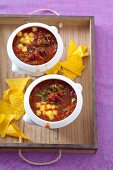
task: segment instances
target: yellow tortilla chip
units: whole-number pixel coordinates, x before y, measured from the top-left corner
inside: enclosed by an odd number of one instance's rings
[[[1,124],[4,119],[6,115],[2,114],[0,116],[0,122]]]
[[[0,101],[0,114],[4,114],[8,115],[13,113],[13,110],[11,106],[8,102],[2,101]]]
[[[10,100],[9,99],[10,95],[24,96],[24,93],[16,88],[11,88],[9,89],[4,91],[3,96],[3,101],[9,102],[10,104]]]
[[[86,53],[87,47],[88,46],[80,46],[71,54],[74,56],[79,56],[84,57],[89,55],[87,51]],[[87,55],[86,56],[86,54],[87,54]]]
[[[82,72],[84,68],[82,57],[88,56],[90,54],[87,51],[88,47],[86,46],[80,45],[82,46],[77,47],[77,46],[71,39],[69,46],[67,57],[67,60],[63,61],[64,62],[59,62],[51,69],[44,73],[49,74],[56,74],[56,73],[60,74],[59,70],[60,72],[61,70],[62,75],[63,75],[73,80],[74,79],[78,76],[81,76],[81,72]]]
[[[62,75],[67,77],[71,79],[72,80],[73,80],[78,76],[76,74],[67,69],[63,68],[62,67],[61,73],[62,71]]]
[[[82,45],[78,47],[81,47],[83,52],[86,52],[88,48],[89,47],[85,46]]]
[[[5,79],[5,81],[8,85],[10,88],[16,88],[20,90],[20,91],[24,91],[27,85],[30,84],[31,80],[31,78],[17,78],[15,79]]]
[[[77,45],[71,40],[69,46],[68,53],[67,57],[70,58],[71,57],[73,52],[77,49]]]
[[[84,53],[84,57],[89,56],[89,54],[90,53],[86,52]]]
[[[4,138],[6,134],[8,127],[11,121],[13,120],[14,116],[15,115],[9,114],[5,115],[7,116],[3,116],[3,120],[0,124],[0,135]]]
[[[29,140],[29,139],[21,130],[15,123],[11,123],[8,128],[6,134],[6,135],[16,137],[20,138],[18,137],[20,137],[24,139]]]
[[[9,98],[11,105],[11,106],[13,110],[13,115],[15,115],[15,119],[18,120],[22,117],[21,116],[25,113],[24,105],[24,103],[23,99],[24,101],[24,96],[21,96],[11,95]]]
[[[55,65],[49,70],[44,73],[48,74],[57,74],[61,67],[61,62],[59,62]]]
[[[69,70],[79,76],[81,75],[81,72],[84,68],[82,61],[82,58],[79,56],[74,57],[76,56],[72,56],[70,59],[66,60],[63,62],[61,62],[62,67]]]
[[[76,50],[71,54],[74,56],[79,56],[83,57],[84,55],[84,53],[81,47],[81,46],[76,49],[78,50]]]

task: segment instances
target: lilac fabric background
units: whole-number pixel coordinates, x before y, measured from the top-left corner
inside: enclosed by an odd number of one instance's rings
[[[62,15],[91,15],[95,16],[95,33],[96,55],[96,93],[97,115],[98,137],[99,144],[99,148],[96,154],[93,155],[89,154],[63,154],[61,160],[57,163],[53,165],[49,166],[38,167],[29,165],[24,162],[19,158],[18,153],[0,153],[0,170],[22,170],[26,169],[29,170],[33,169],[50,170],[83,170],[113,170],[113,0],[66,0],[32,0],[15,0],[17,1],[9,0],[0,0],[0,14],[26,14],[34,10],[42,8],[49,8],[57,11]],[[38,153],[27,153],[26,156],[31,159],[35,161],[46,161],[55,158],[56,154]]]

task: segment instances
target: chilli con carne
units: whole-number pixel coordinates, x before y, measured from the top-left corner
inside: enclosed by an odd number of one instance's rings
[[[45,63],[51,60],[54,56],[57,50],[57,42],[55,36],[49,31],[43,28],[37,27],[29,27],[31,28],[27,28],[18,33],[14,39],[13,44],[13,49],[15,54],[18,59],[27,64],[34,65],[40,65]]]
[[[76,107],[77,99],[76,93],[75,92],[73,88],[67,83],[61,80],[51,79],[50,80],[46,80],[42,82],[35,86],[30,95],[30,105],[33,111],[39,118],[49,121],[59,121],[64,119],[70,115]]]

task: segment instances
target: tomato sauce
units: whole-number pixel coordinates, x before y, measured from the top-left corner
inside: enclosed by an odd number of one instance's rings
[[[35,86],[30,95],[30,100],[29,98],[31,108],[36,115],[42,119],[49,121],[59,121],[64,119],[70,115],[76,107],[77,101],[77,97],[75,92],[73,88],[67,83],[61,80],[53,79],[49,79],[51,80],[46,80],[42,82]]]
[[[45,63],[51,60],[54,56],[57,50],[57,41],[54,35],[49,31],[43,28],[37,27],[29,27],[31,28],[27,28],[18,33],[14,39],[13,44],[13,49],[15,54],[18,59],[27,64],[34,65],[40,65]]]

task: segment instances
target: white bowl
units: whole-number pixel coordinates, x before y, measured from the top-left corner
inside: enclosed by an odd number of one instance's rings
[[[13,32],[10,36],[7,43],[7,51],[8,55],[12,62],[12,71],[15,72],[22,74],[28,74],[36,76],[39,76],[44,74],[44,72],[48,70],[56,64],[60,59],[62,55],[63,51],[63,43],[61,38],[56,27],[55,26],[51,26],[41,23],[28,23],[26,24],[25,24],[19,27],[15,30]],[[13,48],[13,41],[18,32],[19,32],[26,28],[33,27],[31,26],[35,26],[47,29],[48,30],[55,36],[57,43],[58,46],[57,49],[55,56],[48,62],[44,64],[40,65],[30,65],[25,63],[18,59],[14,53]]]
[[[30,85],[27,89],[24,97],[24,105],[26,113],[25,114],[23,118],[23,120],[27,123],[31,124],[38,125],[45,127],[46,127],[48,123],[51,129],[60,128],[65,126],[69,124],[77,118],[81,111],[83,102],[83,98],[81,93],[82,91],[82,86],[78,83],[74,83],[73,81],[66,77],[59,75],[45,75],[47,76],[43,76],[37,79],[33,82]],[[66,82],[71,85],[71,86],[74,90],[76,92],[77,98],[77,103],[76,107],[72,113],[66,118],[60,121],[53,122],[44,120],[36,116],[32,110],[30,106],[29,99],[31,92],[36,85],[45,80],[49,80],[47,79],[55,79],[62,80]]]

